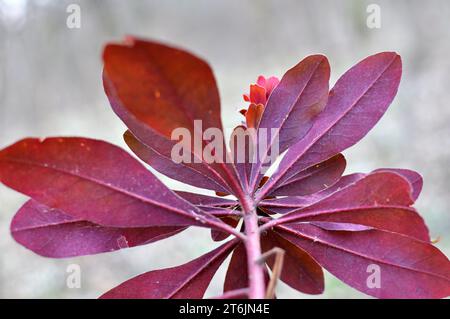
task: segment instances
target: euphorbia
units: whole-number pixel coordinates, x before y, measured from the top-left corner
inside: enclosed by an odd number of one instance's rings
[[[301,292],[319,295],[324,289],[323,267],[347,284],[369,295],[385,298],[441,298],[450,294],[450,266],[447,257],[433,246],[423,220],[412,206],[422,189],[422,178],[417,172],[401,169],[382,169],[366,174],[359,173],[342,176],[347,162],[341,152],[358,142],[379,120],[395,96],[401,78],[401,59],[396,53],[384,52],[365,58],[344,74],[329,92],[330,69],[326,57],[319,55],[308,56],[288,71],[281,79],[260,77],[245,98],[250,104],[243,129],[255,129],[254,138],[263,128],[272,132],[266,137],[267,147],[259,150],[257,139],[252,139],[258,156],[241,163],[226,160],[233,156],[228,152],[223,153],[223,161],[208,161],[194,148],[189,156],[196,160],[175,164],[170,157],[175,143],[170,134],[177,128],[185,128],[195,135],[194,120],[202,120],[203,129],[216,128],[222,130],[219,95],[211,69],[203,60],[184,51],[153,42],[129,37],[123,44],[107,44],[104,53],[104,88],[114,111],[129,128],[124,137],[131,150],[142,160],[164,175],[194,186],[234,196],[226,198],[170,190],[137,160],[123,150],[106,142],[85,138],[24,139],[0,151],[0,182],[32,198],[19,211],[12,221],[11,230],[16,241],[40,255],[57,258],[94,254],[146,244],[175,235],[192,226],[211,228],[213,240],[227,242],[210,252],[180,266],[148,272],[131,279],[104,294],[103,298],[201,298],[218,267],[231,254],[222,298],[272,298],[274,285],[278,279]],[[265,178],[262,169],[275,143],[283,157],[274,174]],[[377,271],[379,283],[369,284],[371,271]]]

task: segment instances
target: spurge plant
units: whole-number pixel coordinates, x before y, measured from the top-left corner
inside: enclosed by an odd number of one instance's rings
[[[112,108],[128,128],[124,135],[125,141],[138,157],[157,171],[173,179],[201,188],[215,191],[218,197],[170,190],[141,163],[123,150],[106,142],[87,138],[59,137],[42,139],[26,138],[0,151],[0,179],[3,184],[30,197],[12,220],[11,231],[16,241],[39,255],[56,258],[96,254],[151,243],[179,233],[192,226],[211,228],[212,240],[226,242],[214,250],[180,266],[147,272],[129,280],[105,293],[102,298],[202,298],[214,274],[227,257],[231,255],[221,298],[272,298],[277,279],[302,293],[319,294],[324,290],[323,268],[347,284],[369,295],[382,298],[441,298],[450,295],[450,265],[445,255],[434,247],[423,219],[412,206],[422,189],[422,178],[417,172],[404,169],[380,169],[367,174],[359,173],[342,176],[347,162],[341,152],[358,142],[377,123],[392,101],[398,89],[402,69],[400,56],[391,52],[378,53],[363,60],[344,73],[329,92],[330,68],[326,57],[321,55],[308,56],[284,74],[281,79],[260,77],[244,97],[250,107],[241,111],[246,120],[237,126],[248,138],[244,147],[259,155],[236,162],[230,147],[222,154],[210,152],[216,159],[222,157],[222,161],[209,161],[195,146],[189,154],[190,161],[174,162],[171,154],[178,141],[172,139],[172,131],[182,127],[193,135],[199,132],[193,121],[201,119],[203,131],[212,128],[222,130],[219,94],[212,71],[206,62],[185,51],[157,43],[129,37],[123,43],[106,45],[103,55],[104,65],[103,78],[104,88]],[[275,144],[282,157],[272,175],[264,176],[267,160],[272,155]],[[268,131],[261,149],[256,137],[263,129]],[[202,151],[213,141],[202,140]],[[223,137],[213,145],[228,145]]]

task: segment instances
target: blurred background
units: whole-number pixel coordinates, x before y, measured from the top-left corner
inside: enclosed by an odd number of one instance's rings
[[[259,74],[279,76],[305,56],[312,53],[322,53],[328,56],[332,67],[332,83],[348,68],[366,56],[381,51],[397,51],[403,57],[404,71],[398,95],[387,113],[365,139],[345,153],[348,160],[347,173],[356,171],[367,172],[380,167],[400,167],[414,169],[424,174],[425,186],[416,206],[428,224],[433,238],[441,237],[438,247],[450,256],[450,166],[450,92],[448,88],[450,81],[450,2],[446,0],[416,1],[333,0],[323,1],[278,0],[170,1],[130,1],[110,0],[98,1],[0,0],[0,149],[27,136],[86,136],[105,140],[126,147],[121,137],[125,127],[110,109],[101,84],[101,51],[106,42],[120,40],[126,33],[161,40],[190,50],[207,59],[215,71],[222,97],[222,114],[225,127],[233,127],[242,119],[237,111],[244,106],[242,95]],[[208,231],[193,229],[166,240],[149,245],[96,256],[56,260],[39,257],[15,243],[9,232],[10,220],[26,198],[0,185],[0,298],[94,298],[130,277],[154,269],[178,265],[202,254],[218,245],[211,242]],[[278,288],[278,298],[366,298],[327,273],[325,294],[318,296],[303,295],[282,284]],[[66,286],[67,270],[70,264],[81,265],[82,288],[70,289]],[[70,3],[79,5],[81,16],[81,28],[69,28],[66,23]],[[381,14],[381,28],[369,28],[367,6],[377,3]],[[207,292],[207,296],[220,294],[224,272],[221,268]],[[183,185],[161,177],[175,189],[188,189]]]

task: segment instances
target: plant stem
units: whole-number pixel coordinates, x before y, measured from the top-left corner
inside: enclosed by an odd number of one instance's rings
[[[248,295],[248,288],[241,288],[243,289],[239,289],[226,292],[219,296],[211,298],[214,299],[234,299],[242,297],[247,297]]]
[[[261,257],[261,251],[260,234],[256,209],[253,201],[248,198],[244,198],[242,202],[242,207],[245,213],[244,215],[244,219],[246,238],[244,242],[246,250],[249,282],[249,289],[248,294],[250,299],[264,299],[266,290],[264,276],[264,269],[265,265],[258,262]]]
[[[270,250],[266,252],[262,255],[262,259],[261,262],[264,263],[271,255],[275,255],[275,261],[272,268],[272,276],[267,288],[266,295],[266,299],[274,299],[276,285],[280,277],[283,266],[285,251],[279,247],[275,247]]]

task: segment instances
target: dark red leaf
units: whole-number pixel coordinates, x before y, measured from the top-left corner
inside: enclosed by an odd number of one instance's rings
[[[181,191],[175,191],[175,193],[184,199],[188,201],[194,205],[204,207],[232,207],[238,204],[236,200],[219,197],[211,196],[200,194]]]
[[[279,130],[280,153],[302,138],[312,125],[312,120],[324,109],[328,96],[328,85],[330,74],[330,67],[327,58],[322,55],[311,55],[302,60],[295,66],[286,72],[279,83],[272,92],[266,106],[258,129],[265,128],[269,130],[275,128]]]
[[[373,229],[373,227],[366,226],[358,224],[348,223],[337,222],[321,221],[312,221],[307,224],[310,224],[316,226],[324,230],[333,231],[345,231],[350,232],[365,231]]]
[[[418,173],[414,171],[406,169],[381,168],[374,171],[374,172],[383,171],[388,171],[396,173],[402,176],[408,180],[410,182],[412,190],[412,196],[414,200],[416,200],[420,194],[421,191],[423,186],[423,181],[422,176]]]
[[[409,207],[412,203],[410,183],[397,173],[382,171],[372,173],[350,185],[307,207],[294,210],[280,218],[278,222],[282,223],[304,221],[317,221],[343,223],[358,224],[403,234],[425,241],[429,241],[428,230],[423,220],[414,209]]]
[[[280,186],[276,188],[273,192],[268,195],[273,196],[300,196],[312,194],[318,192],[331,186],[337,182],[346,168],[346,162],[345,157],[341,154],[339,154],[321,163],[317,164],[298,173]]]
[[[215,241],[222,241],[229,237],[230,235],[229,233],[215,229],[211,229],[211,238]],[[221,220],[225,223],[233,228],[234,228],[238,225],[240,218],[239,216],[232,216],[230,217],[222,217]]]
[[[230,148],[232,153],[234,164],[239,175],[243,189],[248,189],[248,183],[250,178],[251,170],[251,161],[254,153],[255,147],[255,140],[254,131],[249,130],[244,126],[240,125],[234,129],[230,138]]]
[[[124,108],[132,115],[163,136],[170,138],[173,130],[181,127],[193,130],[193,120],[202,120],[204,129],[211,128],[222,128],[220,116],[220,100],[215,78],[208,64],[201,59],[185,51],[154,42],[128,37],[124,44],[108,44],[105,48],[103,54],[104,66],[105,88],[116,112],[121,113],[117,108]]]
[[[199,170],[199,165],[184,165],[181,167],[180,163],[175,163],[171,157],[167,157],[167,154],[160,153],[152,148],[141,143],[130,131],[126,131],[124,135],[124,140],[133,152],[143,161],[159,172],[171,178],[197,187],[225,192],[230,192],[229,189],[223,186],[207,172],[205,172],[200,168]]]
[[[172,141],[171,136],[174,130],[178,128],[187,129],[192,140],[200,137],[202,149],[190,148],[189,158],[191,162],[182,161],[178,167],[173,167],[175,171],[171,175],[179,174],[183,176],[182,170],[188,167],[192,170],[213,179],[223,187],[238,192],[238,178],[233,165],[228,164],[226,151],[220,160],[210,163],[204,160],[203,148],[209,143],[203,140],[203,132],[210,128],[222,129],[220,117],[220,105],[219,96],[215,80],[211,70],[207,63],[191,54],[181,50],[150,41],[146,41],[130,37],[125,44],[108,44],[104,50],[103,57],[105,63],[103,75],[105,91],[113,109],[140,142],[159,154],[159,160],[172,158],[171,153],[178,141]],[[194,120],[201,120],[201,128],[194,126]],[[222,135],[220,144],[225,145]],[[160,170],[163,165],[158,165]]]
[[[227,239],[230,235],[229,233],[215,229],[211,229],[211,236],[212,240],[217,241],[221,241]],[[231,216],[227,217],[222,217],[221,220],[226,224],[234,228],[238,225],[241,218],[240,216]]]
[[[264,251],[268,251],[275,247],[279,247],[285,251],[283,266],[280,279],[288,285],[301,292],[311,294],[319,294],[323,292],[324,288],[324,278],[322,268],[310,255],[281,236],[271,231],[262,237],[262,246]],[[269,267],[273,269],[274,258],[269,258],[268,263]]]
[[[292,196],[270,199],[266,199],[261,202],[260,206],[268,209],[273,212],[283,214],[309,206],[310,206],[320,201],[329,196],[335,192],[340,190],[357,181],[365,176],[365,174],[356,173],[344,176],[337,182],[332,186],[322,191],[310,195],[302,196]]]
[[[336,183],[329,187],[315,194],[310,195],[313,197],[316,196],[316,198],[321,200],[342,189],[348,187],[348,186],[357,182],[361,179],[365,177],[367,174],[361,173],[351,173],[353,174],[346,175],[341,177]],[[305,196],[306,199],[309,196]],[[316,202],[318,201],[317,199]]]
[[[315,211],[319,208],[322,210],[327,209],[336,211],[353,208],[367,208],[397,206],[403,206],[407,207],[413,204],[411,193],[410,185],[404,178],[397,174],[390,172],[374,172],[339,190],[334,191],[328,196],[323,198],[319,201],[302,209],[297,210],[302,215]],[[289,218],[298,212],[295,211],[287,215],[284,215],[283,218]]]
[[[105,142],[82,138],[49,138],[43,141],[36,139],[25,139],[5,149],[0,152],[0,182],[33,198],[49,207],[60,209],[72,217],[88,221],[105,226],[119,227],[181,226],[192,225],[207,226],[219,220],[195,207],[172,192],[135,159],[118,147]]]
[[[236,290],[242,288],[248,287],[248,280],[247,259],[245,247],[243,244],[239,244],[233,252],[227,271],[224,283],[224,292]]]
[[[328,85],[330,74],[330,67],[327,58],[322,55],[313,55],[305,58],[295,66],[286,72],[280,82],[272,92],[266,105],[259,125],[258,130],[264,129],[267,130],[266,148],[260,147],[257,161],[252,168],[252,185],[256,186],[258,182],[261,166],[266,164],[266,159],[276,138],[278,137],[279,149],[280,154],[302,138],[313,125],[313,121],[316,117],[323,109],[327,101],[328,93]],[[273,135],[271,129],[276,129]]]
[[[245,247],[241,242],[236,248],[233,252],[227,271],[224,284],[224,292],[234,291],[239,289],[248,287],[249,280],[248,275],[247,256]],[[267,286],[270,280],[269,274],[266,267],[264,270],[265,276],[265,282]]]
[[[20,209],[14,217],[11,224],[11,233],[15,240],[25,247],[42,256],[56,258],[62,258],[102,253],[151,243],[175,235],[182,231],[186,227],[159,227],[137,228],[120,228],[106,227],[71,217],[59,210],[50,208],[35,201],[30,200]]]
[[[131,279],[123,283],[104,294],[100,298],[107,299],[197,299],[202,298],[209,284],[217,270],[229,254],[237,245],[237,241],[233,240],[224,244],[212,251],[180,266],[147,272]]]
[[[423,219],[413,208],[401,207],[378,207],[378,208],[350,209],[339,211],[317,211],[316,215],[310,214],[296,221],[322,221],[338,223],[345,223],[356,224],[398,233],[416,238],[425,241],[429,242],[430,240],[428,229],[425,224]]]
[[[330,93],[327,105],[323,112],[316,119],[313,126],[304,138],[290,148],[281,162],[278,169],[260,191],[258,198],[263,198],[273,187],[286,181],[300,171],[315,164],[319,163],[335,155],[353,145],[366,135],[369,130],[376,124],[392,101],[396,94],[399,85],[402,69],[400,56],[391,52],[385,52],[368,57],[353,67],[340,78]]]
[[[450,295],[450,264],[445,255],[432,245],[408,236],[376,229],[361,231],[328,231],[307,223],[300,223],[277,226],[276,231],[293,243],[306,251],[325,268],[337,277],[349,285],[367,294],[380,298],[442,298]],[[375,285],[371,282],[374,269],[379,269],[379,285]]]

